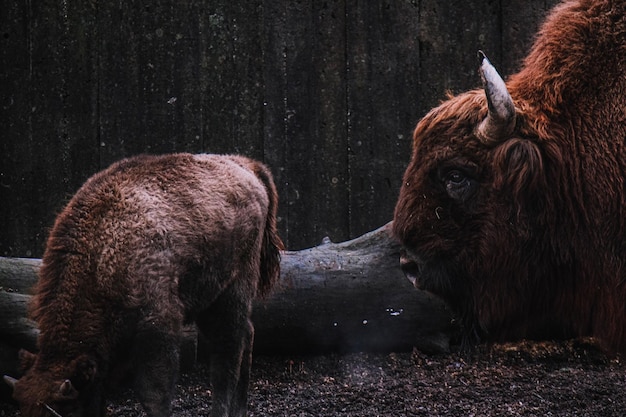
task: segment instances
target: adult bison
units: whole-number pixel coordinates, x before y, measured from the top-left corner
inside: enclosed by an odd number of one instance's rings
[[[441,295],[457,312],[467,337],[482,337],[494,340],[539,336],[547,329],[565,335],[595,335],[609,350],[626,351],[626,3],[622,0],[576,0],[562,3],[549,15],[521,69],[505,83],[483,55],[480,71],[484,88],[452,97],[430,112],[416,125],[412,157],[405,173],[395,212],[394,233],[407,249],[400,263],[417,287]]]
[[[212,416],[245,416],[253,334],[253,328],[249,319],[253,297],[267,294],[279,275],[281,241],[276,232],[277,193],[271,176],[265,165],[243,157],[231,156],[175,154],[162,156],[140,156],[121,161],[88,180],[58,217],[48,239],[32,308],[32,317],[39,323],[38,355],[22,351],[21,360],[27,372],[20,380],[4,377],[14,388],[13,394],[25,417],[54,415],[99,417],[105,414],[104,397],[109,378],[125,369],[133,370],[137,395],[149,416],[170,417],[170,402],[178,369],[181,330],[186,321],[195,321],[210,343],[213,393]]]

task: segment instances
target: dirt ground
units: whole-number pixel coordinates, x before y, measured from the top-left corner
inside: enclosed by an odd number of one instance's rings
[[[532,343],[528,342],[480,347],[472,354],[427,355],[417,351],[385,354],[361,353],[283,357],[256,356],[253,369],[253,379],[250,389],[249,416],[399,416],[622,416],[626,414],[626,366],[620,358],[606,358],[589,340],[580,341]],[[207,366],[199,365],[194,371],[181,377],[174,404],[174,417],[206,416],[210,411],[210,388],[207,383]],[[137,417],[145,415],[128,390],[118,394],[109,405],[109,415],[117,417]],[[1,404],[0,416],[19,416],[14,406]]]

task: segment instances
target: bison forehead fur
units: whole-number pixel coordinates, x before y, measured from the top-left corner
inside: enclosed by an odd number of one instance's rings
[[[593,335],[603,341],[608,349],[626,351],[626,241],[625,237],[626,202],[626,2],[603,0],[565,1],[550,13],[521,69],[505,83],[487,78],[499,77],[484,59],[481,68],[484,89],[470,91],[449,99],[424,117],[415,128],[412,157],[405,173],[394,217],[394,232],[406,248],[401,263],[417,287],[442,295],[458,313],[468,333],[477,331],[495,340],[541,335],[548,329],[561,335]],[[510,107],[499,105],[508,98]]]
[[[34,355],[23,352],[25,376],[14,383],[14,397],[20,402],[24,416],[44,415],[48,407],[72,415],[99,416],[104,414],[103,401],[105,381],[123,368],[131,368],[135,375],[137,393],[149,416],[170,416],[169,402],[178,368],[178,346],[184,321],[194,320],[207,338],[214,354],[213,383],[214,387],[213,416],[240,415],[245,408],[253,329],[249,319],[253,299],[258,295],[266,295],[278,278],[282,243],[276,232],[277,194],[271,175],[262,163],[238,156],[174,154],[161,156],[140,156],[120,161],[89,179],[57,218],[49,237],[31,310],[40,330],[39,353]]]

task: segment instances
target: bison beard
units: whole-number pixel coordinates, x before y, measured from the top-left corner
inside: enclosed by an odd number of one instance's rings
[[[279,277],[280,250],[284,248],[276,230],[277,193],[269,170],[261,163],[239,156],[173,154],[160,156],[140,156],[121,161],[89,179],[58,217],[48,240],[30,313],[39,326],[38,354],[21,351],[20,359],[25,375],[18,380],[5,376],[25,417],[53,415],[94,417],[104,415],[106,389],[129,370],[134,376],[134,388],[149,417],[169,417],[171,400],[179,365],[179,347],[184,322],[194,320],[205,337],[211,351],[212,417],[245,416],[254,331],[250,318],[253,298],[267,294]]]
[[[498,340],[545,334],[547,328],[559,335],[595,336],[610,351],[626,351],[626,243],[626,188],[626,149],[623,144],[626,133],[626,2],[609,0],[569,0],[556,7],[545,22],[520,72],[512,75],[506,84],[481,52],[480,74],[484,87],[451,98],[429,112],[415,127],[411,160],[405,172],[394,216],[394,233],[406,248],[402,267],[418,288],[428,290],[444,298],[465,324],[466,331]]]
[[[402,250],[400,260],[401,267],[405,275],[414,285],[418,289],[441,296],[454,310],[454,314],[458,317],[461,331],[461,348],[466,351],[479,341],[484,331],[479,324],[474,314],[469,283],[469,277],[457,262],[449,258],[436,259],[425,261],[413,254],[409,255],[406,250]]]

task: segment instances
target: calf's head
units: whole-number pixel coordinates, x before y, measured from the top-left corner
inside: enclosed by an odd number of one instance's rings
[[[84,355],[72,360],[67,366],[59,365],[55,363],[45,364],[38,362],[38,356],[21,349],[20,354],[20,361],[25,375],[18,380],[8,376],[4,376],[5,382],[13,388],[13,397],[19,404],[22,417],[58,417],[87,416],[86,402],[88,399],[86,394],[90,389],[96,374],[96,365],[93,360]]]
[[[401,261],[404,271],[417,288],[429,291],[444,298],[461,318],[468,337],[497,322],[503,317],[513,318],[524,313],[515,309],[522,304],[506,298],[509,293],[521,298],[528,296],[524,287],[529,274],[529,267],[524,250],[532,237],[533,208],[542,204],[540,196],[533,202],[535,191],[540,188],[544,172],[543,156],[536,139],[536,134],[526,114],[515,106],[504,82],[495,69],[481,52],[480,73],[484,89],[470,91],[448,100],[427,114],[418,124],[414,133],[412,157],[405,173],[394,216],[394,232],[405,248]]]

